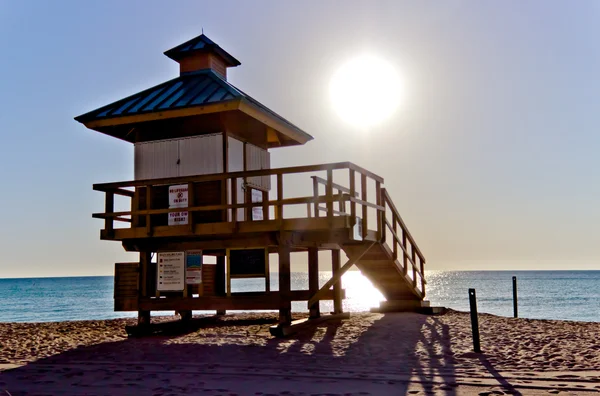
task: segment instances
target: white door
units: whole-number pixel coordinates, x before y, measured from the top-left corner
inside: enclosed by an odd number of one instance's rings
[[[138,143],[135,144],[134,151],[134,176],[136,180],[175,177],[179,175],[178,165],[179,155],[179,143],[176,138],[171,140],[166,140]]]
[[[179,139],[179,156],[180,160],[179,171],[179,176],[186,176],[210,174],[223,172],[223,139],[222,134],[217,134],[205,135]]]

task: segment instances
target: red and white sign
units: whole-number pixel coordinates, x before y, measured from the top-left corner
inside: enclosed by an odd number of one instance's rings
[[[169,187],[169,208],[181,208],[188,207],[188,187],[187,183],[182,185],[174,185]]]
[[[168,224],[169,226],[174,225],[187,225],[188,223],[188,212],[186,211],[181,211],[177,212],[172,212],[168,213]]]
[[[169,187],[169,209],[178,208],[184,208],[188,207],[188,184],[183,184],[181,185],[174,185]],[[180,211],[178,212],[170,212],[168,215],[168,225],[188,225],[188,211]]]

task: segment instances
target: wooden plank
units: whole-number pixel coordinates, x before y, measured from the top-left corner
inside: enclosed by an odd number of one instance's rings
[[[151,311],[166,310],[234,310],[242,309],[247,310],[263,310],[261,309],[277,310],[280,306],[280,302],[283,298],[280,291],[273,291],[269,292],[256,292],[234,293],[230,296],[213,296],[189,297],[173,296],[161,298],[140,298],[140,309]],[[308,301],[311,295],[310,290],[297,290],[291,291],[288,298],[292,301]],[[321,300],[333,300],[333,291],[329,290],[322,296]],[[341,296],[346,297],[344,289]]]

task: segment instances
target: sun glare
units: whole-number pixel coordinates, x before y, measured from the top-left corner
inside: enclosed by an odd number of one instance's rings
[[[367,128],[381,123],[389,118],[400,105],[403,94],[403,86],[400,76],[391,64],[380,58],[370,55],[363,55],[349,61],[340,67],[333,76],[330,83],[330,97],[334,108],[337,113],[345,122],[360,128]]]

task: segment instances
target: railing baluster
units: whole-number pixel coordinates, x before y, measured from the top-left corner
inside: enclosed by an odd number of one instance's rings
[[[327,169],[327,176],[326,193],[327,201],[326,205],[328,222],[331,228],[333,222],[333,213],[334,209],[333,196],[333,174],[331,169]]]
[[[189,182],[188,185],[188,208],[196,206],[195,205],[194,182]],[[188,210],[188,226],[191,233],[194,233],[195,228],[194,217],[194,212],[189,212]]]
[[[318,181],[314,176],[313,179],[313,195],[315,199],[314,204],[314,209],[315,217],[319,217],[320,216],[319,211],[319,204],[317,200],[319,195],[319,185]]]
[[[283,199],[283,176],[281,173],[277,174],[277,193],[276,218],[279,222],[279,224],[281,224],[283,220],[283,204],[282,206],[281,202]]]
[[[393,254],[394,260],[398,260],[398,244],[402,242],[395,236],[398,235],[397,230],[397,217],[395,212],[392,212],[392,229],[394,233]]]
[[[385,244],[385,214],[385,206],[386,208],[385,202],[382,198],[382,191],[381,184],[378,180],[376,183],[376,205],[383,206],[383,210],[377,209],[377,226],[378,240]]]
[[[237,178],[234,177],[230,179],[231,181],[231,204],[236,206],[237,202]],[[237,208],[233,207],[232,208],[232,222],[237,222],[237,212],[238,212]]]
[[[146,188],[146,210],[148,210],[152,209],[153,189],[151,185],[147,185]],[[146,235],[151,236],[153,232],[152,227],[152,215],[147,213],[146,218]]]
[[[421,276],[421,286],[422,296],[425,297],[426,293],[425,288],[426,282],[424,276],[425,276],[424,267],[424,262],[423,258],[419,255],[420,266]]]
[[[363,238],[364,240],[367,235],[368,226],[367,215],[367,209],[368,209],[366,205],[362,205],[362,218]],[[365,202],[367,202],[367,178],[366,174],[361,173],[361,199]]]
[[[411,243],[411,255],[413,271],[413,287],[416,287],[417,283],[417,271],[416,262],[415,247],[413,243]]]
[[[350,204],[350,208],[351,224],[356,224],[356,204],[353,200],[356,196],[355,176],[355,172],[354,169],[350,169],[349,172],[349,181],[350,197],[351,199]]]
[[[114,211],[114,194],[111,190],[106,192],[105,209],[105,214],[112,214]],[[114,233],[114,218],[111,216],[107,216],[105,219],[105,229],[108,236],[111,237]]]
[[[403,270],[405,275],[407,275],[408,271],[408,265],[407,244],[407,238],[406,233],[403,227],[401,227],[402,233],[402,246],[404,247],[403,252]]]

